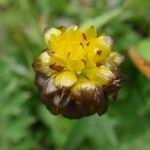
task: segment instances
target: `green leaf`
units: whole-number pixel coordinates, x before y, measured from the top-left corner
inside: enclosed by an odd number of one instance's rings
[[[106,115],[100,118],[99,119],[98,121],[97,119],[97,123],[101,128],[102,132],[105,134],[106,138],[106,140],[107,138],[109,142],[114,146],[118,145],[118,141],[117,136],[115,132],[114,126],[114,122]]]
[[[123,10],[122,6],[121,8],[117,8],[109,11],[105,13],[100,16],[97,17],[93,19],[93,18],[88,20],[82,24],[81,23],[81,27],[85,28],[91,25],[93,25],[97,28],[102,26],[103,25],[104,25],[114,18],[119,16],[123,11]]]
[[[83,140],[86,136],[89,128],[89,122],[88,118],[85,118],[81,119],[75,122],[75,123],[71,130],[70,134],[69,134],[66,142],[64,146],[64,150],[72,150],[76,149],[76,148]]]
[[[141,56],[145,61],[150,62],[150,38],[148,38],[143,40],[138,44],[137,49],[137,50]]]

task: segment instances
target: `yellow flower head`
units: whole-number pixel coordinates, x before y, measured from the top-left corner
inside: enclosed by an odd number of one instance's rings
[[[71,86],[76,82],[77,82],[80,77],[84,77],[88,79],[95,84],[102,85],[107,84],[114,76],[110,68],[108,68],[105,64],[107,60],[109,57],[113,57],[112,61],[118,65],[122,62],[122,57],[116,52],[111,52],[112,44],[113,42],[111,37],[107,35],[103,34],[99,36],[97,36],[95,29],[93,26],[88,27],[85,31],[84,31],[77,26],[72,26],[68,28],[63,27],[57,28],[51,28],[46,30],[45,33],[45,40],[48,47],[48,52],[49,56],[50,66],[52,70],[56,71],[56,76],[55,81],[56,85],[61,87],[64,86]]]
[[[112,49],[113,40],[110,36],[105,34],[97,35],[95,28],[92,25],[85,30],[80,29],[78,26],[72,26],[68,28],[64,27],[54,28],[50,28],[46,29],[44,36],[46,44],[48,49],[39,56],[34,63],[34,68],[36,72],[43,74],[49,78],[53,78],[53,83],[56,88],[61,89],[70,89],[70,93],[76,97],[79,95],[83,96],[83,91],[86,93],[93,93],[91,96],[96,92],[97,88],[101,88],[113,82],[116,78],[116,70],[118,70],[118,66],[123,62],[124,58],[123,56],[116,52],[113,52]],[[77,101],[81,100],[77,97]]]

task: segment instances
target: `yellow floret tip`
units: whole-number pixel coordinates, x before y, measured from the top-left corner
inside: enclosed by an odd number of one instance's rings
[[[99,67],[90,68],[86,70],[85,70],[84,74],[85,72],[85,77],[86,75],[89,80],[94,82],[96,86],[97,85],[104,85],[106,84],[114,78],[115,78],[111,70],[110,70],[106,67],[103,65]]]
[[[77,80],[76,76],[74,76],[76,75],[68,71],[64,71],[66,72],[63,72],[57,75],[55,79],[55,85],[61,88],[62,87],[69,87],[73,85]]]
[[[81,79],[80,77],[76,83],[75,83],[71,89],[71,93],[73,93],[73,95],[77,96],[77,97],[83,94],[81,93],[86,90],[87,93],[91,92],[90,93],[94,91],[94,93],[96,89],[96,85],[94,83],[83,77],[81,77]]]

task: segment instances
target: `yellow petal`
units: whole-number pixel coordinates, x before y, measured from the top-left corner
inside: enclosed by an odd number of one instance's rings
[[[67,65],[66,60],[59,58],[61,57],[51,56],[51,66],[53,64],[60,65],[66,67]]]
[[[113,43],[113,39],[108,35],[103,35],[99,37],[99,39],[102,44],[107,47],[111,47]]]
[[[108,57],[108,59],[111,59],[116,65],[120,65],[124,60],[124,56],[119,54],[120,53],[115,52],[111,52]]]
[[[89,27],[85,30],[85,34],[87,39],[88,40],[92,38],[96,38],[97,34],[96,35],[96,31],[94,27],[95,26],[91,26]]]
[[[48,46],[51,40],[52,36],[56,35],[57,36],[61,34],[61,31],[59,29],[55,28],[49,28],[51,29],[46,29],[44,36],[45,41]]]
[[[67,27],[63,26],[59,26],[58,29],[61,30],[62,33],[66,31],[67,29]]]
[[[39,72],[45,74],[49,76],[53,73],[52,72],[49,66],[51,62],[51,58],[47,52],[44,52],[34,61],[33,65],[34,69]]]
[[[75,83],[71,89],[71,91],[74,95],[78,96],[79,95],[84,91],[90,91],[88,92],[95,90],[96,88],[96,86],[90,81],[84,78],[79,78],[77,82]]]
[[[103,65],[99,66],[101,67],[90,68],[84,71],[84,75],[87,76],[88,79],[93,82],[97,85],[104,85],[108,83],[115,77],[112,72],[112,71],[108,69],[108,68]]]
[[[75,41],[76,45],[78,42],[78,45],[80,40],[81,42],[82,37],[82,33],[79,27],[77,26],[73,26],[69,27],[64,33],[63,36],[63,40],[68,43],[69,42],[70,43],[74,43]]]
[[[43,62],[41,63],[48,64],[50,63],[50,57],[48,53],[47,52],[43,52],[39,57],[39,59]]]
[[[99,42],[99,46],[95,49],[94,50],[96,54],[96,55],[95,59],[97,63],[101,63],[104,62],[104,61],[108,56],[111,50],[112,44],[113,42],[111,37],[109,36],[101,36],[98,38]]]
[[[68,60],[68,68],[72,71],[77,74],[80,74],[85,67],[85,65],[83,61],[77,60]]]
[[[78,26],[74,25],[70,26],[67,30],[68,31],[76,31],[80,28]]]
[[[61,88],[62,87],[69,87],[73,85],[77,80],[77,77],[75,76],[76,75],[68,71],[64,71],[66,72],[63,72],[59,74],[55,77],[55,85]]]

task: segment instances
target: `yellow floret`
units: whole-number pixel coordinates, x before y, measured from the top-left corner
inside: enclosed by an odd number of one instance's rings
[[[78,80],[73,86],[71,90],[71,91],[74,95],[79,96],[83,93],[82,92],[86,90],[87,91],[91,91],[96,90],[96,87],[93,82],[90,81],[82,77],[83,78],[79,78]]]
[[[76,75],[68,71],[64,71],[66,72],[63,72],[57,75],[55,79],[55,85],[61,88],[62,87],[69,87],[73,85],[77,80],[76,76],[74,76]]]
[[[117,65],[120,65],[124,60],[124,56],[119,54],[120,53],[115,52],[111,52],[108,57],[110,59]]]
[[[86,77],[91,81],[95,83],[96,85],[101,86],[99,85],[104,85],[110,82],[114,77],[114,76],[111,70],[110,70],[106,67],[103,65],[99,67],[90,68],[86,70],[85,69],[85,73],[84,71]]]

